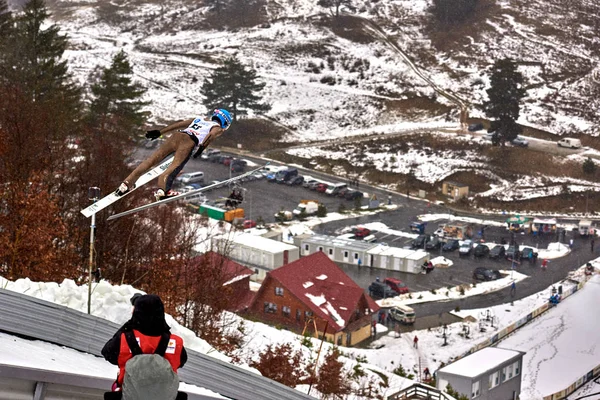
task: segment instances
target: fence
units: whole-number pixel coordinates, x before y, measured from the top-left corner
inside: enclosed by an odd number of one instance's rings
[[[400,400],[417,399],[440,400],[453,400],[453,398],[444,392],[440,390],[418,383],[415,384],[392,395],[388,397],[388,400]]]

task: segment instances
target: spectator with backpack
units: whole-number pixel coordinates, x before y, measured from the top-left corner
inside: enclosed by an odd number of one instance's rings
[[[176,374],[178,369],[184,366],[187,360],[187,354],[181,337],[170,333],[170,328],[166,323],[164,316],[164,306],[159,296],[155,295],[142,295],[136,294],[131,300],[134,309],[131,319],[125,323],[103,347],[102,354],[107,361],[119,367],[119,373],[111,392],[105,393],[105,399],[142,400],[165,400],[186,399],[187,395],[183,393],[178,394],[179,380]]]

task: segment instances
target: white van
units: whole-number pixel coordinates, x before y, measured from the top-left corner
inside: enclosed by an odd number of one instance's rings
[[[389,312],[393,319],[403,324],[414,324],[416,317],[415,311],[410,307],[403,305],[399,305],[391,308]]]
[[[204,173],[199,171],[197,172],[192,172],[183,174],[177,178],[177,181],[181,183],[181,184],[188,185],[192,183],[202,183],[204,180]]]
[[[577,148],[581,148],[582,146],[580,139],[572,138],[561,138],[557,143],[559,147]]]
[[[337,195],[338,192],[342,189],[347,187],[347,184],[345,183],[337,183],[333,184],[330,184],[327,188],[325,192],[326,194],[331,195]]]

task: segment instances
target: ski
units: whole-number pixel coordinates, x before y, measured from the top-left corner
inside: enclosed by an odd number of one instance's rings
[[[116,195],[114,191],[81,211],[83,215],[89,218],[93,214],[98,212],[112,204],[118,200],[128,195],[138,188],[144,185],[160,175],[167,169],[172,162],[174,157],[170,157],[152,169],[141,176],[135,183],[135,187],[124,194],[120,196]]]
[[[107,220],[112,220],[144,210],[165,204],[175,201],[184,199],[193,195],[223,186],[227,185],[238,180],[253,174],[264,168],[269,162],[265,165],[249,171],[245,173],[229,179],[204,187],[184,193],[165,199],[151,203],[132,209],[116,214],[110,216]]]

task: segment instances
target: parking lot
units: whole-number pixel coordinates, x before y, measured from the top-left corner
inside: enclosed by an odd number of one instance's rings
[[[275,222],[275,214],[283,210],[291,211],[299,205],[300,200],[315,200],[325,205],[328,211],[337,212],[341,204],[348,209],[354,208],[354,201],[349,201],[345,199],[320,193],[300,186],[291,186],[267,181],[262,179],[241,182],[234,184],[243,192],[244,200],[241,206],[245,211],[245,218],[257,220],[260,216],[265,222]],[[244,172],[230,173],[228,166],[204,160],[192,158],[186,165],[182,173],[201,171],[204,173],[204,185],[216,180],[221,181],[240,174]],[[224,186],[204,193],[209,201],[227,197],[231,192],[231,187]],[[142,149],[135,155],[142,160],[150,154],[150,150]],[[249,160],[246,171],[259,167],[261,164]],[[362,204],[367,204],[365,199]]]
[[[404,281],[412,292],[442,288],[462,284],[473,283],[473,271],[479,266],[500,270],[510,270],[513,264],[505,259],[494,260],[487,257],[475,258],[472,254],[466,257],[459,256],[458,251],[441,253],[454,263],[450,268],[437,268],[429,274],[414,274],[349,265],[341,265],[343,269],[357,284],[366,289],[377,278],[393,277]],[[261,216],[265,222],[274,222],[276,213],[282,210],[293,210],[301,200],[315,200],[323,203],[329,211],[337,211],[341,203],[347,208],[353,208],[353,202],[312,191],[302,187],[267,182],[263,179],[242,183],[244,201],[241,206],[245,210],[246,218],[257,219]],[[390,229],[409,232],[410,223],[417,220],[417,216],[423,214],[452,213],[446,207],[429,204],[417,199],[394,195],[391,200],[398,205],[397,209],[359,217],[325,223],[314,228],[316,233],[335,235],[345,228],[372,222],[383,222]],[[589,251],[589,244],[572,232],[566,232],[566,236],[560,239],[564,244],[574,238],[574,249],[569,255],[551,261],[548,271],[540,269],[541,259],[534,265],[527,261],[515,265],[516,270],[533,278],[520,282],[518,293],[519,298],[543,289],[565,277],[568,273],[596,256]],[[457,301],[416,305],[420,315],[431,315],[451,309],[458,303],[462,306],[485,307],[491,302],[505,303],[508,290]],[[204,171],[205,183],[230,178],[229,168],[224,165],[191,158],[183,172]],[[557,241],[556,234],[542,237],[518,234],[514,236],[518,244],[545,249],[549,243]],[[398,247],[409,247],[412,241],[408,237],[373,231],[377,241]],[[485,231],[485,241],[499,243],[503,237],[509,243],[512,235],[505,227],[489,226]],[[380,199],[387,200],[388,193],[381,189],[361,185],[361,191],[376,194]],[[208,192],[207,197],[211,200],[230,195],[230,188],[222,188]],[[439,225],[448,221],[441,220],[428,223],[426,233],[432,234]],[[337,179],[315,172],[308,173],[330,182],[344,182],[343,178]],[[246,157],[250,161],[247,170],[260,165],[258,160]],[[138,158],[144,158],[151,151],[145,149],[138,152]],[[507,217],[497,216],[491,218],[497,221],[504,221]],[[441,252],[437,250],[430,253],[433,258]],[[482,226],[474,225],[475,232],[479,232]]]

